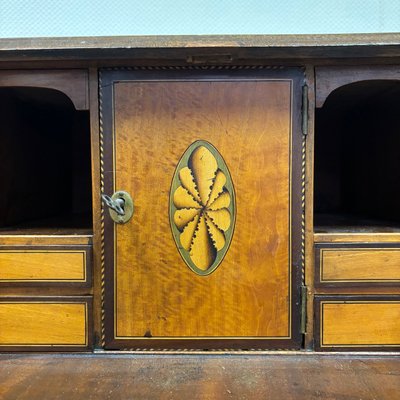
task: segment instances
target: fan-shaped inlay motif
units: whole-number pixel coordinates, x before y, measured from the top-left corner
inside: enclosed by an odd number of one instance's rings
[[[170,208],[171,226],[178,249],[188,266],[195,272],[201,275],[208,275],[217,268],[227,251],[232,237],[235,217],[235,202],[233,186],[229,171],[221,155],[210,143],[203,141],[196,141],[186,150],[179,163],[175,172],[171,190]]]

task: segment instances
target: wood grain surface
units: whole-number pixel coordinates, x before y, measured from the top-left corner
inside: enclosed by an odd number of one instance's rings
[[[340,248],[332,249],[321,249],[321,281],[368,281],[373,282],[386,281],[400,281],[400,249],[384,249],[370,248],[358,249]]]
[[[33,70],[29,71],[19,70],[8,70],[0,71],[0,87],[30,87],[54,89],[60,91],[68,96],[77,110],[86,110],[89,108],[88,93],[88,74],[86,70],[71,69],[69,70]]]
[[[290,111],[290,81],[260,83],[235,82],[223,83],[217,82],[119,83],[115,85],[116,190],[126,190],[133,196],[136,208],[132,223],[117,227],[116,248],[116,303],[116,337],[142,337],[146,335],[166,337],[181,336],[270,336],[289,337],[289,247]],[[207,140],[216,147],[229,166],[235,187],[237,202],[237,221],[231,246],[218,270],[207,277],[199,277],[189,270],[182,260],[172,238],[168,214],[170,187],[177,163],[189,145],[199,139]]]
[[[315,322],[320,325],[319,329],[320,335],[320,345],[322,349],[325,348],[381,348],[388,346],[400,348],[400,300],[387,300],[369,299],[366,297],[363,299],[345,299],[341,300],[338,296],[337,300],[323,300],[319,303],[320,311],[319,317],[320,321]]]
[[[0,244],[3,246],[19,246],[23,245],[27,246],[32,245],[83,245],[92,244],[93,238],[93,234],[86,230],[80,234],[73,234],[68,230],[59,232],[58,234],[50,234],[50,233],[46,235],[34,234],[28,230],[25,234],[14,234],[0,235]]]
[[[371,81],[382,80],[400,80],[400,67],[395,65],[381,66],[378,68],[375,66],[359,66],[333,67],[322,67],[316,68],[316,107],[322,107],[327,97],[336,89],[342,86],[357,82],[369,80]]]
[[[305,227],[305,248],[303,268],[303,281],[307,288],[306,331],[304,338],[304,347],[307,349],[313,349],[313,318],[307,317],[313,315],[314,283],[314,188],[314,155],[315,133],[315,69],[313,65],[307,64],[305,72],[308,89],[308,105],[307,136],[304,138],[305,142],[305,174],[306,178],[304,184],[305,195],[304,199],[305,203],[304,221]]]
[[[79,59],[81,68],[89,64],[103,66],[128,65],[142,63],[164,65],[168,60],[179,61],[179,65],[186,63],[189,57],[207,56],[214,61],[219,54],[226,57],[231,56],[232,61],[242,63],[256,60],[260,63],[272,63],[277,65],[288,60],[290,65],[301,65],[307,59],[322,60],[330,66],[335,61],[342,66],[344,57],[347,63],[359,61],[375,63],[381,59],[392,64],[398,62],[400,37],[399,33],[364,34],[314,35],[189,35],[183,36],[173,35],[94,37],[34,38],[8,38],[0,39],[0,55],[3,62],[13,62],[17,69],[24,62],[34,63],[39,61],[42,68],[50,64],[60,68],[60,61],[64,69],[66,65],[76,68],[76,63],[70,63]]]
[[[306,354],[300,355],[187,355],[183,356],[165,355],[69,355],[0,355],[0,399],[5,400],[40,400],[44,399],[61,400],[82,400],[111,399],[115,400],[138,399],[179,400],[183,399],[200,400],[230,399],[257,400],[261,399],[288,400],[396,400],[400,391],[400,360],[398,356],[362,356]]]
[[[52,346],[53,348],[70,346],[75,347],[85,347],[89,344],[88,327],[88,309],[87,302],[72,297],[69,299],[45,299],[38,297],[39,298],[26,300],[14,298],[1,298],[0,303],[0,346],[4,351],[8,346],[12,349],[18,347],[30,348]]]
[[[94,345],[96,347],[101,345],[101,326],[102,304],[102,297],[101,293],[102,289],[101,281],[102,265],[101,236],[101,231],[102,221],[100,176],[101,172],[100,159],[99,113],[99,77],[97,68],[89,68],[89,89],[90,111],[90,139],[91,145],[92,199],[93,225],[93,326],[95,342]]]
[[[152,347],[150,338],[241,338],[246,337],[280,339],[290,339],[292,333],[291,250],[291,186],[292,84],[289,78],[261,81],[229,81],[181,82],[171,81],[149,82],[119,82],[114,85],[113,102],[114,106],[115,190],[127,190],[135,201],[135,213],[130,223],[116,227],[115,252],[115,337],[119,339],[147,339]],[[237,209],[235,230],[231,245],[218,269],[208,276],[197,276],[185,265],[176,248],[169,224],[168,210],[171,182],[177,164],[187,148],[197,140],[204,140],[212,144],[223,158],[230,172],[235,190]]]
[[[0,250],[0,281],[29,281],[86,281],[86,256],[84,250],[66,250],[62,251],[48,250],[43,249],[39,250]]]

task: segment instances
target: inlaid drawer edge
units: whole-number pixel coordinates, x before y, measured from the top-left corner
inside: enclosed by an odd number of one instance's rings
[[[0,351],[68,351],[77,350],[81,351],[90,350],[92,345],[92,296],[66,296],[14,297],[0,297]]]
[[[371,243],[365,244],[333,243],[335,244],[319,243],[315,243],[315,286],[337,287],[360,286],[393,286],[400,284],[400,247],[392,244]]]
[[[88,245],[75,246],[0,246],[0,286],[65,286],[90,287],[92,280],[92,246]]]
[[[314,305],[315,325],[315,349],[323,351],[354,351],[358,350],[365,351],[372,350],[392,351],[400,349],[400,296],[390,295],[377,295],[373,296],[367,295],[341,295],[329,296],[321,295],[315,297]]]

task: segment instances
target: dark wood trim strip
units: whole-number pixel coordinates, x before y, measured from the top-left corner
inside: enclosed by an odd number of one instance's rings
[[[117,350],[154,351],[154,350],[163,351],[175,350],[180,351],[228,351],[232,350],[237,351],[251,351],[255,350],[260,351],[270,350],[281,351],[300,350],[300,344],[290,339],[281,339],[239,338],[203,338],[200,337],[196,338],[189,338],[185,339],[179,338],[174,339],[152,338],[147,339],[145,338],[121,339],[107,340],[106,350]]]
[[[379,34],[289,35],[187,35],[99,37],[37,38],[14,38],[0,39],[0,60],[5,61],[66,60],[136,60],[140,59],[167,60],[180,59],[189,61],[191,56],[203,58],[207,55],[212,60],[221,55],[233,60],[254,59],[287,59],[334,58],[399,57],[400,33],[379,33]]]

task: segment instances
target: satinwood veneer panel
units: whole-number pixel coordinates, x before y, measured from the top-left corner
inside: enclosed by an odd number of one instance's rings
[[[82,297],[72,296],[70,297],[6,297],[0,298],[0,349],[4,351],[13,350],[84,350],[89,348],[91,344],[91,307],[92,301],[90,297]]]
[[[346,243],[335,243],[331,244],[323,243],[315,243],[316,286],[333,286],[337,287],[352,286],[377,286],[398,284],[400,281],[400,248],[394,245],[381,243],[356,244]]]
[[[232,73],[228,70],[212,75],[207,72],[176,71],[155,74],[151,71],[105,71],[102,75],[102,98],[105,141],[104,175],[105,191],[125,190],[133,196],[136,212],[126,225],[115,225],[106,213],[105,217],[106,323],[106,347],[201,347],[298,346],[298,265],[300,254],[300,155],[301,133],[299,129],[300,70],[287,70]],[[217,215],[204,199],[208,192],[204,179],[208,179],[211,189],[219,178],[224,182],[221,186],[225,211]],[[188,239],[185,235],[190,228],[185,209],[192,213],[194,234]],[[209,227],[210,219],[219,229],[219,233]],[[187,178],[191,173],[195,179],[194,187]],[[233,235],[228,249],[230,231]]]
[[[7,246],[0,246],[0,285],[26,285],[33,286],[42,285],[46,286],[59,285],[86,286],[90,286],[91,282],[91,276],[92,250],[91,246],[72,246],[68,247],[52,246],[43,247],[37,246],[15,247]]]
[[[400,349],[400,296],[353,296],[316,296],[314,303],[315,307],[316,350],[387,350]]]

